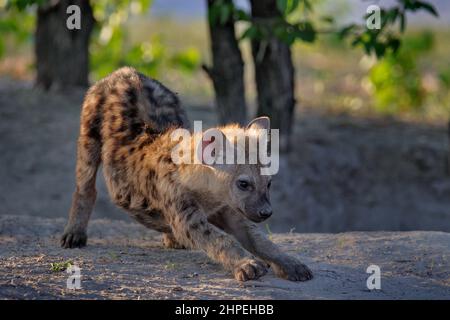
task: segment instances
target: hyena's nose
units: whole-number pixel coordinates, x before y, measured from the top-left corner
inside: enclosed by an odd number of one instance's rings
[[[270,208],[263,208],[265,209],[261,209],[259,212],[260,217],[265,219],[269,218],[272,214],[272,209]]]

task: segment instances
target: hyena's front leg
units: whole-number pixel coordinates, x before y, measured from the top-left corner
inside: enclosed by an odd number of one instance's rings
[[[186,249],[186,247],[178,242],[175,238],[173,234],[171,232],[169,233],[163,233],[163,236],[162,241],[164,246],[169,249]]]
[[[78,141],[78,145],[76,171],[76,190],[73,195],[72,204],[69,215],[69,219],[61,239],[61,246],[65,248],[85,247],[87,240],[87,225],[95,202],[96,196],[95,182],[97,170],[100,163],[100,142],[87,136],[81,136]]]
[[[188,202],[184,202],[180,208],[174,208],[169,218],[170,224],[173,230],[173,234],[177,242],[185,246],[203,250],[212,259],[217,262],[222,264],[225,268],[233,272],[235,278],[240,281],[245,281],[259,278],[267,272],[265,265],[259,261],[250,253],[246,250],[232,237],[208,222],[206,217],[195,204]]]
[[[293,281],[306,281],[312,279],[313,277],[312,273],[308,267],[302,263],[295,257],[289,255],[281,251],[281,250],[278,246],[268,239],[264,233],[260,231],[257,225],[233,213],[226,215],[224,229],[235,237],[242,245],[246,249],[269,264],[277,276],[281,278]]]

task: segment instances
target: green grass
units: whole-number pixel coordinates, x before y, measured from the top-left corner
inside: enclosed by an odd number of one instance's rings
[[[50,264],[50,270],[53,272],[60,272],[64,271],[69,268],[73,265],[73,262],[70,260],[66,260],[68,261],[60,262],[55,262]]]
[[[267,233],[268,233],[268,238],[271,240],[273,240],[273,234],[268,223],[265,224],[265,225]]]

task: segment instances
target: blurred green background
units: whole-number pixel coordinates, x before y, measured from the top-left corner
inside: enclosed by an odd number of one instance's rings
[[[313,43],[296,42],[293,46],[293,57],[296,73],[296,95],[300,108],[311,108],[316,111],[368,116],[391,116],[422,121],[441,122],[448,119],[450,104],[450,18],[448,1],[431,1],[439,12],[440,20],[429,20],[425,14],[411,17],[401,50],[396,56],[388,54],[385,58],[378,60],[352,48],[336,35],[322,35]],[[95,81],[123,65],[130,65],[176,89],[190,105],[210,105],[215,98],[211,82],[200,68],[202,63],[210,64],[209,41],[206,16],[206,6],[204,1],[163,0],[115,1],[98,0],[93,2],[95,19],[101,24],[94,31],[90,47],[91,61],[91,81]],[[0,12],[0,75],[16,79],[29,80],[34,78],[33,33],[35,26],[35,15],[33,6],[24,11],[10,10]],[[368,4],[357,0],[339,1],[321,0],[315,7],[315,15],[320,16],[330,15],[337,21],[360,21]],[[250,106],[254,105],[256,96],[249,41],[241,41],[245,67],[246,94]],[[238,33],[242,33],[245,27],[242,23],[238,26]],[[246,1],[237,1],[238,6],[246,7]],[[0,8],[4,8],[7,0],[0,0]],[[381,1],[381,5],[389,5],[389,1]]]

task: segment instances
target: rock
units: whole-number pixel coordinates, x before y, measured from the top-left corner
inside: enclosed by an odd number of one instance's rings
[[[441,232],[356,232],[336,234],[272,234],[273,238],[283,250],[299,257],[313,270],[315,278],[307,282],[292,282],[276,278],[271,271],[261,279],[238,284],[221,266],[211,262],[201,251],[165,250],[161,245],[160,235],[137,224],[106,220],[94,220],[90,223],[88,244],[87,248],[70,250],[59,248],[59,237],[65,223],[64,219],[50,219],[26,216],[1,216],[0,224],[0,299],[152,299],[253,299],[450,299],[450,234]],[[66,289],[66,283],[70,273],[50,271],[50,263],[70,261],[81,268],[81,289]],[[366,284],[367,278],[371,275],[365,272],[370,265],[379,265],[381,273],[381,290],[369,290]],[[120,254],[121,258],[116,260],[112,256]]]

